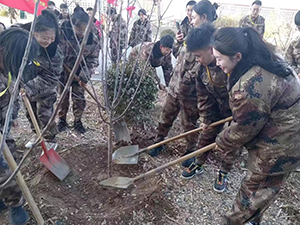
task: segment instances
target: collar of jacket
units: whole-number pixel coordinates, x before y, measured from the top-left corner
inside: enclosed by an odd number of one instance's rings
[[[143,25],[147,24],[148,21],[145,17],[145,21],[143,23],[140,19],[137,21],[138,25],[144,24]]]
[[[154,59],[158,59],[162,57],[163,57],[163,56],[160,49],[160,41],[157,41],[154,45],[152,51],[152,52]]]
[[[245,61],[246,60],[241,60],[236,66],[233,70],[231,74],[228,79],[227,88],[229,92],[232,88],[245,73],[253,66],[252,64]]]
[[[181,25],[189,25],[190,23],[188,17],[186,16],[181,23]]]

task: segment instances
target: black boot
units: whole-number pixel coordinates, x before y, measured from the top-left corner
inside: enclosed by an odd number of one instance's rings
[[[150,150],[149,150],[148,154],[153,157],[158,156],[164,149],[164,145],[161,145],[157,147]],[[165,138],[160,136],[156,138],[155,143],[156,143],[160,142],[164,140],[164,139]]]
[[[68,126],[68,125],[65,118],[60,118],[59,122],[57,126],[58,131],[61,132],[66,131]]]
[[[74,129],[78,132],[82,134],[84,134],[86,131],[82,124],[81,120],[77,121],[74,121]]]

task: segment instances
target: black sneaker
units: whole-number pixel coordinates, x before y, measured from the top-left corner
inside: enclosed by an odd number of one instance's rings
[[[164,149],[164,145],[160,145],[162,146],[159,146],[150,150],[149,150],[148,154],[153,157],[155,157],[159,155]]]
[[[260,225],[260,223],[254,222],[248,222],[248,223],[244,225]]]
[[[191,164],[195,162],[196,158],[197,157],[193,157],[191,158],[190,158],[182,162],[182,166],[188,168]],[[183,155],[187,155],[193,152],[191,151],[185,151],[187,152]]]
[[[83,123],[79,120],[80,121],[74,121],[74,129],[78,132],[82,134],[84,134],[86,131],[82,124]]]
[[[222,193],[226,191],[227,181],[227,173],[225,173],[221,171],[220,170],[216,179],[213,187],[214,191],[219,192],[217,193]]]
[[[189,167],[182,172],[182,178],[186,179],[190,179],[194,177],[197,174],[201,174],[205,171],[204,170],[202,165],[199,165],[193,162]]]
[[[66,119],[62,118],[61,117],[57,126],[57,128],[59,132],[62,132],[67,130],[68,125],[66,121]]]
[[[25,225],[29,219],[28,214],[23,208],[23,206],[18,206],[20,207],[11,207],[9,213],[9,220],[10,224],[15,225]]]

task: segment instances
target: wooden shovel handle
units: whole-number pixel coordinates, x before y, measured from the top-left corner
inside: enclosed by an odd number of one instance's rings
[[[193,157],[198,155],[215,148],[216,147],[216,143],[214,143],[202,148],[187,155],[161,166],[147,172],[138,176],[134,177],[133,180],[134,181],[144,178],[148,177],[166,168],[176,164]]]
[[[76,80],[80,85],[82,87],[86,90],[84,91],[87,91],[89,95],[93,98],[96,103],[100,104],[92,92],[87,88],[85,83],[81,82],[80,78],[76,75],[74,75],[74,77]],[[63,64],[65,69],[70,73],[71,73],[71,70],[65,63]]]
[[[191,130],[189,131],[173,137],[157,143],[147,147],[147,148],[142,149],[137,153],[140,153],[148,150],[153,149],[164,144],[168,143],[173,141],[187,136],[196,132],[202,131],[203,128],[197,128],[193,130]],[[209,125],[209,127],[214,127],[223,124],[227,122],[229,122],[234,118],[232,117],[228,117],[228,118],[215,122]]]
[[[20,171],[19,171],[16,176],[16,180],[33,214],[36,220],[39,225],[44,225],[45,223],[40,211],[26,183]],[[4,141],[4,145],[3,154],[6,160],[9,167],[12,171],[16,170],[17,166],[17,165],[11,153],[11,152],[7,146],[7,145]],[[0,141],[1,141],[3,137],[1,133],[0,134]]]
[[[28,98],[24,90],[22,90],[20,91],[24,102],[31,119],[32,122],[34,126],[36,132],[39,138],[41,135],[41,131],[39,127],[38,123],[35,116]],[[46,155],[48,159],[49,157],[46,145],[43,139],[43,137],[41,137],[41,144],[42,150],[43,150],[45,155]]]
[[[37,135],[40,136],[41,136],[41,132],[37,121],[35,117],[34,113],[32,109],[31,104],[29,101],[28,96],[27,98],[26,94],[24,90],[21,90],[21,94],[26,107],[29,114],[32,122],[36,131]]]

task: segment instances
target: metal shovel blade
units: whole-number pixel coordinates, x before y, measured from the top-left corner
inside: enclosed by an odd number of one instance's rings
[[[133,184],[134,180],[132,178],[124,177],[111,177],[111,178],[104,180],[100,182],[100,185],[114,187],[119,188],[126,189]]]
[[[61,180],[61,181],[65,179],[66,176],[70,173],[70,169],[68,165],[66,163],[54,150],[55,149],[51,149],[47,151],[48,155],[48,158],[45,153],[39,158],[42,163],[59,179]]]
[[[118,149],[112,154],[112,159],[115,164],[137,164],[138,162],[138,154],[136,154],[139,150],[139,149],[138,145],[133,145],[131,146],[125,146]]]
[[[130,142],[131,140],[130,134],[126,123],[124,120],[120,120],[122,121],[118,121],[113,124],[113,128],[116,138],[116,140],[117,142],[122,141]]]

